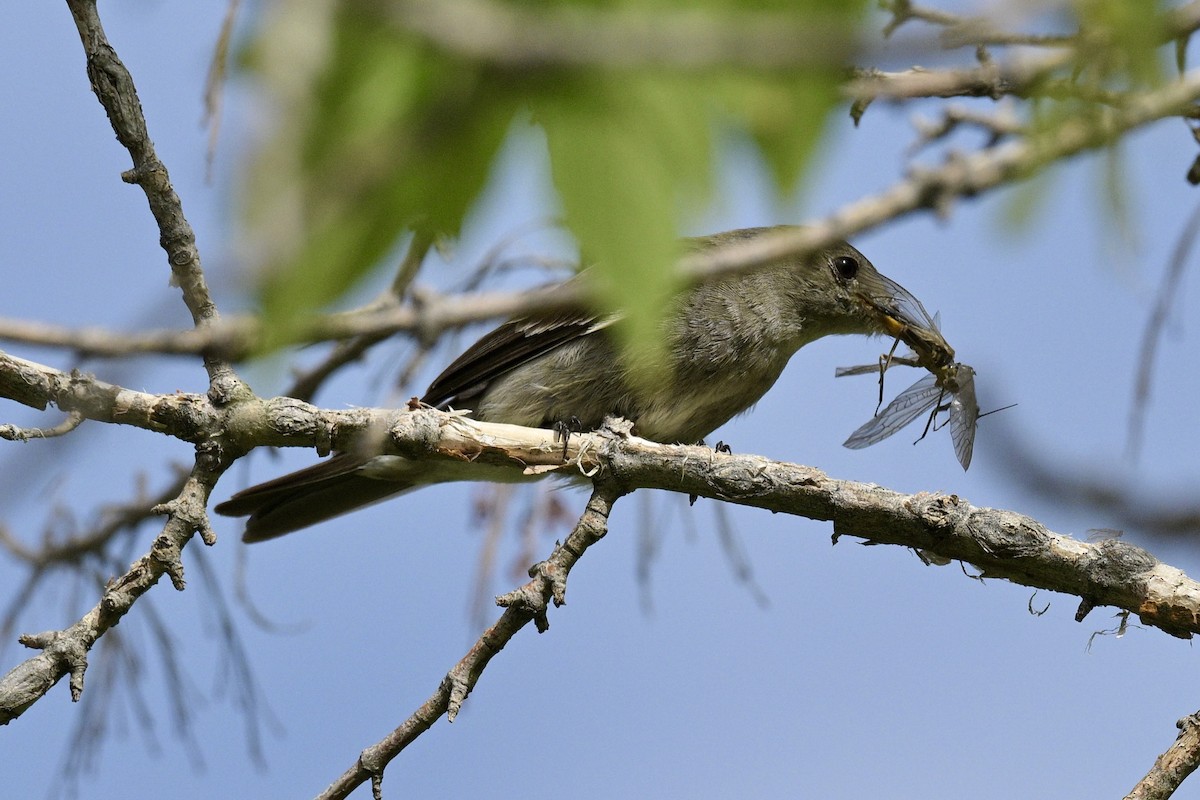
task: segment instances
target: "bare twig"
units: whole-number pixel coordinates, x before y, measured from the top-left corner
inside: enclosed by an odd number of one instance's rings
[[[1049,462],[1040,453],[1040,449],[1032,447],[1011,435],[997,438],[995,456],[1010,463],[1004,474],[1017,481],[1029,492],[1053,499],[1057,505],[1074,505],[1087,508],[1091,514],[1102,515],[1104,524],[1127,530],[1136,530],[1144,536],[1176,539],[1191,542],[1200,534],[1200,506],[1193,497],[1173,503],[1129,486],[1127,481],[1105,479],[1081,469]]]
[[[299,327],[294,341],[305,343],[368,336],[385,336],[402,331],[434,337],[445,331],[493,318],[560,308],[580,302],[584,298],[583,285],[568,285],[549,290],[526,292],[493,292],[462,296],[444,296],[424,291],[420,303],[320,316]],[[115,357],[141,353],[188,355],[212,352],[237,361],[252,354],[265,339],[258,319],[247,317],[226,317],[220,323],[201,329],[185,330],[171,329],[126,334],[94,328],[75,329],[35,322],[0,319],[0,338],[24,343],[68,348],[84,355]]]
[[[1200,711],[1180,719],[1176,723],[1179,733],[1175,742],[1157,758],[1149,773],[1131,790],[1124,800],[1165,800],[1170,797],[1186,778],[1200,766]]]
[[[498,620],[484,632],[467,653],[447,674],[435,692],[404,722],[378,743],[363,750],[355,764],[329,786],[319,797],[324,800],[347,797],[356,788],[370,779],[378,797],[384,769],[388,763],[444,715],[451,723],[489,662],[521,628],[533,620],[540,633],[548,628],[547,610],[550,600],[560,607],[565,601],[566,581],[570,571],[586,550],[607,533],[607,520],[614,502],[625,492],[614,484],[602,482],[597,484],[584,512],[571,534],[543,561],[530,568],[531,582],[497,599],[505,609]]]
[[[21,635],[20,643],[42,652],[15,667],[0,680],[0,724],[8,724],[44,695],[63,677],[69,675],[72,700],[78,701],[82,695],[89,651],[165,573],[176,588],[182,590],[184,583],[181,556],[183,548],[197,530],[208,544],[216,542],[204,511],[210,489],[216,479],[214,471],[205,467],[199,458],[198,463],[177,497],[156,509],[168,518],[163,531],[155,540],[150,552],[135,562],[125,574],[108,582],[98,603],[76,623],[63,630]]]
[[[122,175],[124,181],[138,185],[143,189],[160,231],[160,242],[167,254],[174,283],[181,288],[184,301],[197,327],[204,328],[216,322],[219,316],[208,289],[202,269],[194,232],[184,215],[181,201],[170,181],[167,169],[154,150],[132,77],[108,41],[100,20],[95,0],[67,0],[87,58],[87,71],[93,90],[106,111],[118,140],[129,152],[134,166]],[[226,385],[237,380],[230,367],[215,355],[207,354],[204,359],[214,396],[222,396],[234,388]]]
[[[908,149],[908,155],[913,155],[926,147],[947,137],[961,128],[969,126],[980,129],[989,135],[986,147],[994,147],[1007,137],[1019,135],[1026,132],[1025,127],[1013,112],[1012,108],[1003,104],[995,114],[982,113],[956,104],[944,109],[937,120],[931,121],[918,118],[914,123],[919,137]]]
[[[942,212],[956,198],[974,196],[1028,177],[1045,165],[1104,146],[1121,135],[1155,121],[1187,111],[1200,96],[1200,70],[1193,70],[1174,82],[1130,100],[1123,108],[1105,110],[1091,118],[1067,118],[1055,129],[1033,134],[972,154],[955,157],[940,167],[920,169],[881,193],[855,201],[804,227],[780,230],[679,259],[679,269],[687,280],[697,280],[756,268],[779,259],[815,251],[860,232],[925,209]],[[408,331],[430,336],[480,320],[563,308],[587,300],[585,284],[573,282],[548,289],[522,293],[481,293],[466,298],[426,295],[419,306],[407,305],[381,311],[345,313],[320,317],[301,327],[301,342]],[[90,354],[113,355],[148,352],[175,353],[218,352],[235,359],[248,355],[263,338],[258,321],[244,318],[189,331],[162,331],[125,335],[91,329],[73,329],[34,323],[0,320],[0,337],[36,344],[66,347]]]
[[[62,436],[76,429],[83,422],[84,417],[76,412],[70,412],[64,421],[57,425],[47,428],[22,428],[8,424],[0,425],[0,438],[12,441],[27,441],[31,439],[42,439]]]
[[[915,5],[907,0],[885,0],[879,4],[882,9],[891,13],[892,18],[882,31],[884,37],[888,38],[903,25],[912,20],[924,21],[931,24],[943,26],[950,26],[962,23],[965,18],[960,15],[935,9]]]
[[[384,340],[391,334],[387,332],[359,334],[351,339],[341,341],[321,363],[297,376],[286,395],[307,401],[311,400],[320,386],[333,374],[344,366],[359,359],[374,345]],[[411,283],[433,243],[432,236],[418,229],[413,234],[404,257],[389,288],[381,296],[360,310],[369,313],[399,307],[409,289]]]
[[[86,556],[102,552],[111,539],[120,532],[130,530],[155,515],[151,509],[178,496],[184,486],[187,476],[187,470],[178,470],[177,478],[155,496],[147,496],[143,487],[138,489],[138,497],[125,503],[103,507],[98,515],[100,521],[92,529],[56,540],[47,533],[40,548],[35,548],[18,540],[4,527],[0,525],[0,547],[37,572],[77,563]],[[0,629],[0,640],[4,631],[11,629],[9,621],[6,617]]]
[[[228,73],[230,48],[235,24],[241,0],[227,0],[226,12],[213,51],[205,83],[204,96],[205,109],[203,122],[208,126],[209,132],[206,150],[206,178],[210,183],[212,179],[212,171],[220,129],[223,104],[223,90]]]
[[[1078,43],[1078,34],[1053,35],[1020,33],[1001,30],[989,19],[978,17],[968,17],[938,9],[917,5],[905,0],[885,0],[879,4],[893,16],[883,30],[884,38],[890,37],[899,27],[910,21],[915,20],[942,27],[941,45],[947,49],[979,45],[1061,47]]]
[[[1144,329],[1137,364],[1136,376],[1128,426],[1127,452],[1130,459],[1135,461],[1140,452],[1142,437],[1153,378],[1157,349],[1193,247],[1200,236],[1200,207],[1196,208],[1180,234],[1158,292],[1152,311]]]

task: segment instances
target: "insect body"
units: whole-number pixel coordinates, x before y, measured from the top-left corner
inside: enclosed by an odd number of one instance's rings
[[[920,440],[932,429],[937,429],[948,423],[937,424],[937,414],[947,412],[955,454],[965,471],[971,463],[977,421],[980,415],[974,384],[975,372],[973,368],[955,360],[954,350],[942,336],[936,319],[930,316],[918,300],[897,284],[890,284],[888,296],[878,298],[874,301],[880,309],[901,313],[891,313],[896,341],[889,353],[881,357],[878,364],[841,368],[835,373],[837,377],[878,372],[880,377],[880,405],[882,405],[884,375],[890,367],[899,365],[925,368],[930,373],[901,393],[873,417],[861,426],[845,441],[844,446],[853,449],[865,448],[890,436],[928,411],[929,416]],[[895,350],[901,341],[912,349],[912,354],[895,355]],[[909,325],[896,321],[896,317],[918,321],[920,325]]]

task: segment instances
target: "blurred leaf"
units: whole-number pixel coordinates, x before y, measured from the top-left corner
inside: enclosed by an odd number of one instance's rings
[[[657,342],[657,319],[673,288],[669,274],[681,220],[707,202],[712,185],[714,129],[743,131],[760,146],[780,187],[791,190],[803,176],[835,101],[841,63],[815,69],[758,70],[720,64],[674,70],[664,66],[581,68],[534,61],[515,66],[467,59],[399,27],[383,7],[363,0],[299,0],[281,7],[256,44],[255,70],[282,105],[276,133],[257,153],[247,190],[247,213],[255,257],[268,267],[259,298],[269,327],[282,339],[299,318],[339,298],[393,249],[402,232],[414,226],[453,235],[486,182],[491,164],[514,121],[530,111],[546,129],[553,174],[571,227],[588,259],[596,260],[602,306],[628,310],[621,333],[647,359]],[[588,13],[711,10],[718,22],[757,11],[819,14],[823,24],[840,20],[852,31],[863,3],[708,0],[702,3],[560,0],[556,3],[514,4],[548,11],[573,6]],[[288,14],[297,8],[306,22],[298,25]]]
[[[1048,218],[1043,212],[1047,205],[1054,197],[1054,188],[1052,184],[1060,172],[1049,168],[1038,173],[1028,180],[1014,184],[1006,192],[1006,199],[1001,216],[1002,224],[1015,229],[1028,229],[1033,222]]]
[[[1162,4],[1156,0],[1077,0],[1076,9],[1081,29],[1089,35],[1093,45],[1081,48],[1087,69],[1100,77],[1120,79],[1129,86],[1155,85],[1161,82],[1163,75],[1160,48],[1165,31],[1162,25]]]
[[[509,96],[486,83],[479,68],[432,54],[348,3],[335,17],[329,59],[316,84],[305,126],[294,141],[286,131],[280,145],[297,149],[296,176],[257,173],[261,185],[254,202],[272,203],[277,182],[292,183],[301,235],[279,254],[261,290],[261,303],[269,328],[283,335],[297,318],[338,298],[393,247],[406,228],[416,225],[453,233],[485,182],[491,162],[505,135],[517,107]]]
[[[1134,218],[1130,208],[1130,184],[1127,174],[1127,165],[1123,157],[1122,140],[1116,140],[1103,152],[1103,160],[1097,161],[1098,179],[1101,186],[1097,194],[1101,213],[1107,212],[1113,224],[1104,226],[1103,230],[1112,239],[1129,248],[1136,244],[1137,233]]]
[[[658,320],[674,288],[671,268],[676,253],[677,208],[682,204],[696,205],[706,200],[711,187],[712,148],[705,104],[682,83],[643,79],[577,81],[569,91],[544,95],[535,105],[535,118],[546,130],[555,184],[561,194],[568,226],[577,237],[586,261],[593,262],[599,300],[608,310],[623,309],[626,314],[618,330],[633,363],[650,365],[658,361]]]
[[[760,149],[779,188],[786,193],[794,192],[822,137],[831,113],[840,100],[838,92],[839,76],[832,72],[825,74],[808,73],[790,77],[786,80],[749,79],[745,76],[732,76],[724,82],[722,96],[731,120],[745,128]]]

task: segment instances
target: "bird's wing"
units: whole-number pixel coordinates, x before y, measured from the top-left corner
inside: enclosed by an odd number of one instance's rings
[[[565,344],[593,333],[613,323],[616,316],[602,317],[581,308],[565,310],[555,313],[514,319],[507,321],[480,339],[455,360],[431,383],[422,400],[426,404],[439,407],[467,401],[481,393],[492,380]]]
[[[431,384],[421,401],[438,408],[470,401],[484,391],[490,381],[565,344],[612,325],[620,316],[616,314],[599,315],[581,305],[554,313],[535,315],[508,320],[474,344],[446,368]],[[737,239],[747,239],[764,232],[764,227],[682,240],[686,251],[702,251]]]

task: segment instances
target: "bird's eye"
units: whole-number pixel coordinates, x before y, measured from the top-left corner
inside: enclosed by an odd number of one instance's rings
[[[856,276],[860,266],[858,260],[852,257],[846,256],[839,256],[833,260],[834,267],[840,277],[844,280],[850,280]]]

